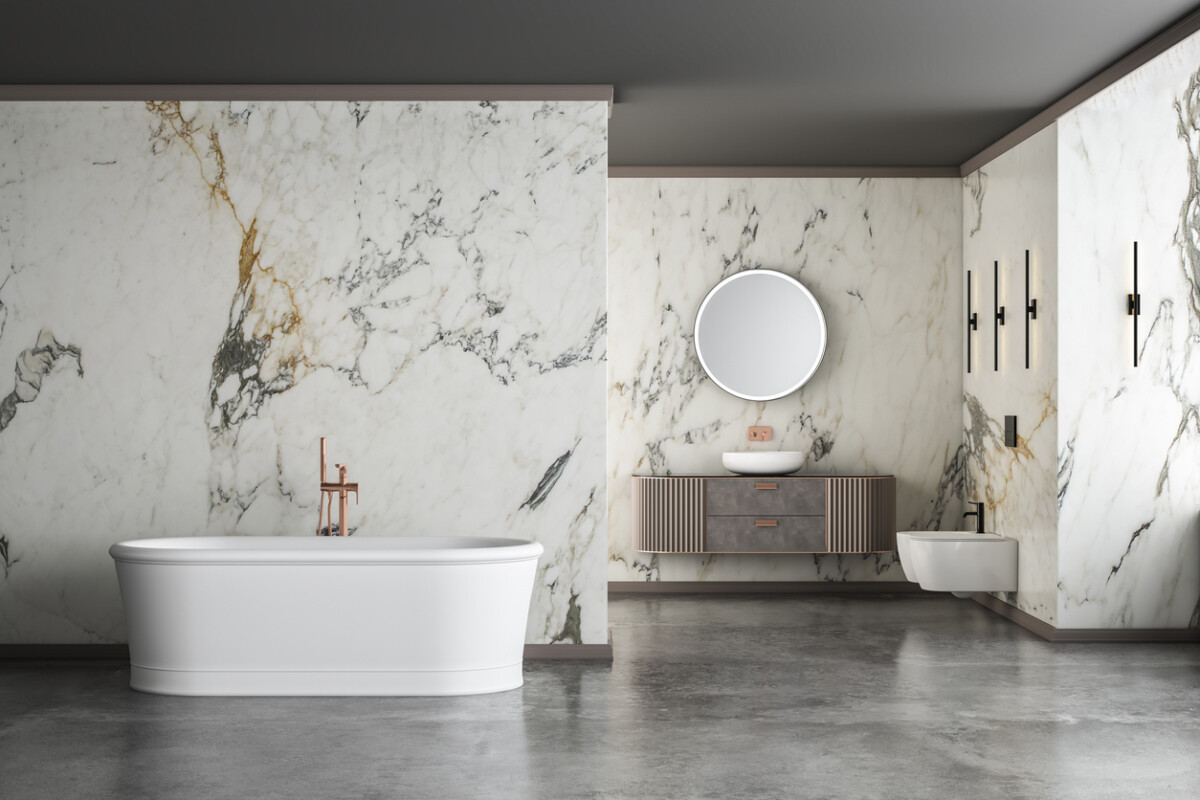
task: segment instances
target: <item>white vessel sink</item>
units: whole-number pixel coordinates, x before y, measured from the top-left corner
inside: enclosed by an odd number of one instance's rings
[[[795,472],[803,466],[806,454],[798,451],[756,451],[754,452],[724,452],[722,458],[723,466],[730,472],[743,475],[783,475]]]
[[[957,596],[969,596],[975,592],[998,591],[1015,591],[1017,587],[1017,541],[994,533],[978,533],[971,531],[906,531],[897,533],[897,547],[905,576],[911,582],[916,582],[928,591],[950,591]]]

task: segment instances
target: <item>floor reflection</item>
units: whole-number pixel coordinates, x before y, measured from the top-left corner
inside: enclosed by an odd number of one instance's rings
[[[1050,645],[970,601],[923,596],[629,597],[611,601],[615,662],[530,662],[522,689],[500,694],[457,698],[169,698],[129,692],[127,670],[117,666],[0,665],[0,795],[6,800],[47,797],[146,798],[358,797],[469,798],[918,797],[1029,798],[1200,796],[1200,720],[1200,649],[1193,645]]]

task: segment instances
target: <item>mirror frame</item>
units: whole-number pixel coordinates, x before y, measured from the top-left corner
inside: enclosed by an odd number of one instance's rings
[[[693,329],[693,347],[704,371],[718,387],[730,394],[745,400],[760,402],[774,400],[790,395],[805,385],[816,373],[823,361],[828,341],[828,329],[823,309],[811,291],[802,283],[788,274],[776,270],[764,269],[747,269],[735,273],[723,279],[707,293],[697,312]],[[785,391],[770,396],[757,396],[744,394],[729,387],[713,374],[704,358],[699,342],[699,328],[705,310],[710,300],[727,284],[750,275],[762,275],[768,274],[786,281],[798,288],[811,303],[816,312],[819,323],[821,336],[818,355],[811,369],[796,383]]]

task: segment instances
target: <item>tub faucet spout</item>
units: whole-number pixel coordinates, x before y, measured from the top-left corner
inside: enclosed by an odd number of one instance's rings
[[[348,520],[348,494],[353,492],[358,504],[359,500],[358,482],[348,482],[348,466],[344,464],[335,464],[338,474],[338,481],[329,481],[327,474],[327,450],[325,437],[320,438],[320,483],[321,499],[319,505],[319,517],[316,535],[334,535],[333,522],[333,500],[336,495],[338,499],[338,514],[337,535],[344,536],[349,535]],[[326,519],[326,507],[328,503],[328,534],[323,534],[323,523]]]

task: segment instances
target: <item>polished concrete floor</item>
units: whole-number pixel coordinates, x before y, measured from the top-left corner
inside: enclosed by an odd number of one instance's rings
[[[244,699],[155,697],[128,691],[126,667],[100,664],[0,664],[0,798],[792,798],[1200,798],[1200,645],[1049,645],[970,601],[941,597],[624,597],[612,598],[611,620],[616,659],[612,664],[529,662],[523,689],[497,695],[461,698]]]

